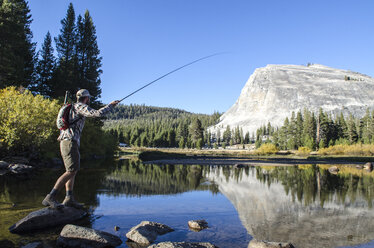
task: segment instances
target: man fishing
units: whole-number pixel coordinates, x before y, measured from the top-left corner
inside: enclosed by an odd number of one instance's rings
[[[83,205],[75,201],[73,195],[73,190],[75,177],[80,167],[80,152],[79,154],[80,137],[85,121],[85,117],[100,117],[104,115],[108,112],[120,102],[161,79],[175,72],[200,61],[221,54],[217,53],[200,58],[175,69],[167,73],[145,85],[123,98],[112,102],[106,106],[98,110],[94,110],[88,106],[90,98],[90,95],[88,91],[84,89],[79,90],[76,95],[77,97],[77,103],[73,104],[71,113],[70,113],[69,118],[71,125],[66,129],[61,132],[59,137],[61,154],[63,159],[66,170],[66,172],[58,178],[52,190],[45,198],[42,202],[43,205],[55,208],[63,207],[63,205],[82,209]],[[56,200],[56,196],[59,191],[65,185],[66,191],[66,196],[62,205]]]
[[[102,117],[117,105],[120,101],[114,101],[103,107],[98,110],[93,109],[89,107],[90,97],[91,97],[87,89],[81,89],[76,93],[77,101],[76,103],[72,104],[71,110],[69,114],[69,120],[70,124],[68,128],[64,130],[62,130],[58,138],[60,142],[60,149],[63,160],[65,166],[66,172],[58,178],[52,190],[41,203],[45,206],[49,206],[53,208],[61,208],[65,206],[78,208],[82,208],[83,204],[76,202],[73,196],[73,192],[75,177],[80,167],[80,154],[79,150],[80,142],[80,138],[85,122],[86,117]],[[57,193],[65,186],[66,190],[66,196],[62,203],[59,203],[56,199]]]

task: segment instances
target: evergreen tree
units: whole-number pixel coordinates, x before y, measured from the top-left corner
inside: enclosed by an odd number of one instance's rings
[[[300,110],[297,114],[296,121],[295,138],[296,148],[301,147],[302,145],[303,127],[303,118],[301,113]]]
[[[35,51],[35,45],[32,41],[33,36],[30,27],[32,21],[30,11],[28,4],[25,0],[1,0],[0,3],[0,88],[4,88],[11,85],[27,87],[33,83],[34,77]]]
[[[229,144],[231,139],[231,130],[229,125],[227,125],[226,129],[223,134],[223,141],[227,144]]]
[[[210,149],[211,147],[211,145],[212,135],[210,131],[207,133],[207,144]]]
[[[54,50],[52,46],[52,39],[50,34],[48,31],[45,38],[41,49],[39,53],[40,58],[37,63],[36,70],[37,75],[36,76],[36,84],[33,88],[33,91],[39,92],[42,95],[47,96],[51,96],[52,79],[55,67]]]
[[[167,139],[168,147],[176,147],[176,134],[174,130],[175,129],[170,129],[168,132]]]
[[[217,141],[218,147],[220,145],[221,141],[221,134],[220,129],[218,129],[217,134]]]
[[[55,38],[56,48],[58,56],[57,67],[55,73],[53,82],[54,82],[51,93],[52,92],[51,96],[54,98],[60,97],[64,95],[66,90],[73,94],[78,90],[77,79],[77,68],[76,45],[77,33],[75,21],[75,12],[72,3],[70,3],[65,18],[61,20],[61,25],[60,34]]]
[[[347,136],[348,140],[350,143],[351,144],[355,143],[358,139],[357,131],[355,121],[352,114],[350,114],[347,123]]]
[[[362,127],[361,125],[362,135],[362,139],[365,144],[370,144],[372,139],[372,138],[371,134],[370,129],[372,125],[372,117],[370,112],[368,108],[365,115],[362,119],[362,123],[361,121]]]
[[[233,142],[234,144],[238,144],[241,143],[240,130],[238,125],[234,130],[234,138]]]
[[[100,75],[102,73],[101,66],[101,62],[100,51],[97,42],[96,29],[93,23],[92,17],[90,15],[87,9],[83,18],[79,14],[77,21],[77,33],[76,54],[78,62],[77,74],[78,78],[78,87],[88,89],[92,97],[91,101],[95,102],[99,98],[101,93],[100,84],[101,84]]]
[[[190,126],[191,139],[194,145],[198,144],[197,143],[200,139],[203,140],[203,130],[200,119],[199,118],[195,118],[192,122]]]
[[[323,112],[322,108],[320,108],[318,117],[318,121],[317,126],[318,124],[317,139],[317,143],[320,148],[322,148],[329,144],[330,137],[329,136],[329,121],[327,115]],[[319,144],[322,140],[323,141],[322,146]]]
[[[244,140],[244,144],[249,144],[250,142],[249,132],[246,132]]]

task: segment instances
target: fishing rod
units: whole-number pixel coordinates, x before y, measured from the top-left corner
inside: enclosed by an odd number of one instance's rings
[[[179,70],[195,63],[208,58],[219,55],[224,54],[222,53],[216,53],[211,55],[205,56],[203,57],[186,64],[171,71],[154,80],[138,89],[120,100],[118,101],[120,102],[131,96],[141,90],[149,86],[159,80]]]

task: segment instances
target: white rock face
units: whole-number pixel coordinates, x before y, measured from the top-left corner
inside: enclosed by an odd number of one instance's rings
[[[212,133],[217,133],[218,129],[222,133],[228,124],[232,128],[238,126],[243,128],[244,133],[248,131],[250,134],[269,122],[274,126],[281,126],[285,118],[291,116],[292,112],[297,112],[306,108],[317,113],[320,107],[325,111],[333,114],[337,114],[343,111],[344,114],[351,113],[357,117],[363,116],[367,108],[374,109],[374,79],[365,75],[351,71],[336,69],[321,65],[302,66],[296,65],[268,65],[265,67],[256,69],[247,82],[235,104],[226,112],[222,116],[219,123],[215,126],[209,128]]]

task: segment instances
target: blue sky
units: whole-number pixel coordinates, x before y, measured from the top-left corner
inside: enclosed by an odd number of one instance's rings
[[[108,1],[80,0],[69,1],[33,0],[29,2],[33,21],[31,27],[39,49],[47,32],[56,38],[61,27],[60,21],[65,17],[68,4],[72,2],[77,15],[88,9],[96,25],[99,47],[103,58],[102,91],[102,101],[106,103],[121,98],[154,79],[182,65],[204,56],[218,52],[229,53],[202,61],[167,77],[127,99],[124,104],[141,104],[180,108],[193,112],[210,114],[216,111],[224,112],[234,104],[247,80],[256,68],[272,64],[305,64],[309,62],[327,65],[332,67],[351,70],[374,76],[374,1],[368,0],[288,1],[212,0],[112,0]]]

